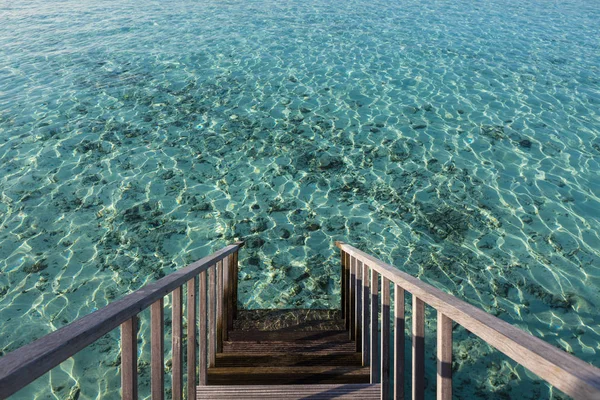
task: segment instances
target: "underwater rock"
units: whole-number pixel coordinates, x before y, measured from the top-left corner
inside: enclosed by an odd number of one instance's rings
[[[164,180],[168,180],[174,177],[175,175],[175,173],[171,170],[169,170],[167,171],[161,175],[161,178]]]
[[[279,234],[279,236],[283,239],[288,239],[291,235],[290,231],[286,229],[282,228]]]
[[[320,170],[321,169],[331,169],[333,170],[338,169],[344,166],[344,164],[341,158],[326,153],[322,155],[321,155],[318,160]]]
[[[422,215],[429,230],[429,232],[441,239],[445,239],[447,238],[462,241],[469,229],[469,224],[471,217],[468,213],[460,211],[451,207],[445,206],[439,208],[435,208],[427,206]]]
[[[268,221],[266,218],[262,217],[258,217],[251,226],[251,232],[256,233],[265,231],[268,227]]]
[[[123,217],[124,221],[132,223],[140,222],[150,218],[162,215],[162,213],[159,209],[158,202],[153,201],[140,204],[130,208],[124,211]]]
[[[324,229],[329,232],[336,232],[343,231],[345,228],[347,220],[345,216],[338,215],[327,219],[325,223]]]
[[[504,138],[505,136],[504,131],[504,127],[500,125],[482,125],[480,129],[481,131],[481,135],[483,136],[490,137],[488,138],[499,140]]]
[[[251,256],[247,258],[247,261],[249,265],[257,266],[260,265],[260,257],[256,256]]]
[[[480,249],[494,249],[496,246],[498,237],[494,234],[489,233],[478,239],[477,246]]]
[[[524,148],[529,149],[532,147],[532,142],[530,140],[526,139],[519,141],[519,145]]]
[[[98,174],[91,174],[93,175],[88,175],[83,178],[82,180],[82,184],[85,185],[90,185],[101,181],[101,176]]]
[[[48,266],[45,259],[43,259],[35,262],[34,264],[24,267],[23,271],[29,274],[36,273],[37,273],[42,271],[49,267]]]
[[[192,211],[211,211],[213,208],[211,203],[207,202],[197,202],[197,203],[193,205],[190,209]]]
[[[316,231],[320,229],[321,228],[319,224],[315,223],[312,223],[307,226],[307,230],[313,232],[311,231]]]
[[[246,239],[246,244],[248,248],[259,248],[263,246],[265,242],[265,240],[260,237],[256,236],[248,239]]]
[[[280,199],[276,200],[273,200],[269,202],[269,213],[274,212],[283,212],[290,211],[296,208],[297,206],[296,202],[293,200],[285,200]]]

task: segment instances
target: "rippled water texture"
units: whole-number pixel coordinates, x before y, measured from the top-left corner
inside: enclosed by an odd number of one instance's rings
[[[0,352],[6,353],[241,237],[248,241],[241,256],[240,301],[249,308],[279,307],[331,308],[339,305],[338,254],[332,241],[345,240],[600,367],[600,276],[600,5],[594,1],[496,0],[484,1],[173,1],[0,1]],[[491,352],[483,343],[466,341],[456,347],[456,390],[481,398],[515,396],[541,399],[556,393],[501,358],[480,357]],[[98,354],[89,365],[64,366],[62,374],[89,374],[79,390],[55,377],[53,397],[39,388],[38,398],[66,398],[68,394],[93,399],[97,390],[118,390],[118,372],[98,367]],[[111,353],[102,343],[90,351]]]

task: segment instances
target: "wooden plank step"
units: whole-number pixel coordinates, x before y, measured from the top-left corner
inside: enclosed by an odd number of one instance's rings
[[[238,315],[234,323],[234,329],[239,330],[296,331],[331,330],[345,330],[345,325],[340,310],[318,310],[310,309],[264,310],[238,310]]]
[[[229,331],[229,341],[244,341],[248,342],[253,341],[258,342],[271,341],[322,340],[342,342],[349,342],[348,332],[344,330],[292,331],[261,331],[255,330],[249,331],[237,330]]]
[[[245,341],[226,341],[223,345],[223,353],[258,353],[262,354],[267,353],[310,353],[321,354],[350,353],[356,351],[354,342],[348,341],[343,342],[337,341],[318,340],[314,341],[310,340],[303,340],[301,341],[267,341],[263,342]]]
[[[361,353],[349,352],[351,353],[318,354],[310,353],[267,353],[263,354],[243,353],[221,353],[217,354],[216,363],[216,367],[228,367],[275,366],[310,366],[314,365],[331,366],[339,365],[344,366],[361,366]]]
[[[316,385],[259,385],[249,386],[241,385],[219,386],[197,386],[197,400],[230,400],[251,399],[276,399],[289,400],[312,399],[316,400],[339,399],[355,399],[374,400],[380,398],[380,384],[320,384]]]
[[[369,383],[370,379],[369,371],[369,367],[345,366],[305,366],[301,367],[247,367],[209,368],[208,373],[208,385],[227,385],[231,384],[254,385],[278,385],[301,384],[310,384],[327,383],[331,384],[362,383]]]

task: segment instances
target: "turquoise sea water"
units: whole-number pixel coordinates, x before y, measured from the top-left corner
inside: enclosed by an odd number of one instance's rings
[[[241,254],[240,301],[249,308],[281,307],[330,308],[339,305],[339,255],[332,242],[341,239],[476,305],[600,367],[600,100],[600,5],[597,1],[413,1],[128,1],[0,1],[0,354],[6,353],[241,237],[248,242]],[[478,398],[547,398],[557,393],[472,338],[457,333],[455,382],[457,393]],[[14,398],[116,398],[119,371],[105,368],[116,360],[107,343],[116,343],[117,334],[40,380]],[[430,363],[428,393],[436,388]],[[433,329],[436,313],[430,312],[429,329]]]

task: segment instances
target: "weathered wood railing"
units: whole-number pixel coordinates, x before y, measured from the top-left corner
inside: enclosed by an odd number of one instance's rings
[[[425,367],[424,344],[424,309],[425,303],[437,310],[437,399],[450,400],[452,396],[452,323],[456,322],[506,355],[565,393],[577,399],[600,399],[600,369],[593,366],[481,310],[355,248],[342,242],[336,242],[336,246],[341,250],[342,312],[346,319],[347,327],[351,338],[356,338],[363,355],[363,364],[370,366],[372,383],[381,383],[381,397],[386,400],[391,395],[396,399],[404,399],[404,372],[405,290],[412,295],[412,399],[424,399],[424,379]],[[393,376],[390,367],[390,283],[395,286]],[[379,286],[381,276],[381,300],[379,300]],[[381,321],[378,316],[381,303]],[[381,330],[377,327],[381,323]]]
[[[196,384],[207,385],[207,366],[215,366],[216,352],[221,351],[223,340],[227,340],[228,330],[232,329],[237,310],[238,251],[243,245],[242,241],[222,249],[126,296],[119,300],[62,328],[0,358],[0,399],[8,397],[120,325],[121,331],[121,373],[122,395],[123,399],[136,399],[138,390],[137,379],[137,314],[150,306],[151,354],[151,392],[153,400],[164,398],[164,297],[172,293],[172,400],[182,399],[183,387],[182,327],[183,305],[183,287],[187,286],[186,300],[187,304],[187,399],[196,399]]]

